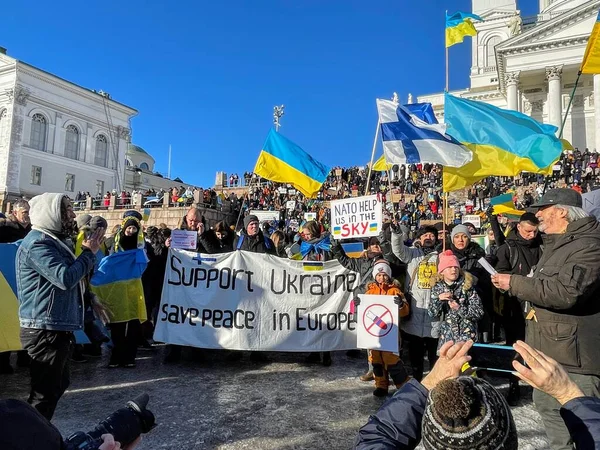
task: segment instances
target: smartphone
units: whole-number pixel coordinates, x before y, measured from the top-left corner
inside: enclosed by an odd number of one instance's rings
[[[514,372],[512,361],[516,360],[523,364],[525,364],[521,356],[516,352],[512,346],[508,346],[488,344],[481,344],[475,343],[468,353],[471,357],[469,364],[472,368],[483,369],[506,372]]]

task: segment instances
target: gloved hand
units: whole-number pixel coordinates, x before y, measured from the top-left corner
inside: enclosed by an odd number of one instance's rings
[[[403,297],[404,296],[398,295],[394,297],[394,303],[400,307],[404,305],[406,302],[405,298]]]
[[[355,308],[356,307],[358,307],[360,305],[361,301],[359,297],[355,297],[353,300]]]

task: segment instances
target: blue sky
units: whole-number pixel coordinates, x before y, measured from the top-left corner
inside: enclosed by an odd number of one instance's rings
[[[361,165],[369,160],[377,120],[375,97],[389,98],[395,90],[405,102],[410,91],[414,96],[442,91],[444,84],[444,11],[471,10],[470,0],[376,0],[291,0],[173,1],[141,0],[71,1],[53,2],[7,2],[2,6],[3,20],[0,42],[10,55],[86,87],[109,92],[114,99],[138,109],[139,115],[133,119],[133,142],[143,147],[156,158],[156,170],[166,174],[168,146],[173,144],[172,176],[206,187],[214,183],[216,171],[241,174],[252,169],[271,125],[273,105],[286,104],[281,132],[327,165]],[[450,89],[468,86],[470,38],[463,44],[450,48]],[[536,14],[538,0],[521,0],[517,3],[525,15]]]

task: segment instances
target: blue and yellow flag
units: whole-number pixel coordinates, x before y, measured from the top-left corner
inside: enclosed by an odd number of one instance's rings
[[[390,170],[393,166],[393,164],[390,164],[386,162],[385,155],[382,155],[373,165],[373,170],[376,171],[386,171]]]
[[[16,278],[15,261],[18,244],[0,244],[0,352],[19,350],[21,349],[20,334],[20,328],[18,314],[19,303],[16,294]]]
[[[515,217],[519,217],[526,212],[525,211],[516,209],[513,200],[513,194],[507,193],[494,197],[490,199],[490,203],[493,207],[493,214],[498,215],[500,214]]]
[[[315,160],[300,147],[274,130],[271,129],[254,168],[256,174],[271,181],[290,184],[307,197],[314,197],[320,189],[330,172],[330,168]]]
[[[449,47],[458,43],[462,43],[465,36],[475,36],[477,32],[471,20],[474,19],[480,21],[484,20],[479,16],[471,13],[457,12],[451,15],[446,14],[446,26],[445,35],[446,47]]]
[[[588,42],[580,70],[585,74],[600,74],[600,11],[591,33]]]
[[[142,282],[141,277],[147,266],[148,260],[144,249],[135,249],[114,253],[102,259],[90,282],[91,288],[109,312],[111,323],[125,322],[139,318],[143,323],[147,318]]]
[[[555,135],[557,127],[547,124],[541,124],[530,117],[517,111],[506,110],[481,102],[464,99],[445,94],[445,120],[448,127],[446,132],[472,151],[473,155],[472,161],[461,167],[444,167],[443,176],[443,190],[447,192],[464,188],[488,176],[514,176],[523,171],[534,173],[551,174],[552,165],[562,153],[562,143]]]

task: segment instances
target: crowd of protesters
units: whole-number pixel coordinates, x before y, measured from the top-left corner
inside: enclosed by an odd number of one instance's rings
[[[517,406],[520,396],[518,377],[534,386],[534,403],[543,420],[553,449],[590,448],[589,442],[600,442],[600,366],[595,353],[600,344],[597,328],[600,311],[596,301],[600,277],[600,237],[597,220],[582,209],[581,192],[591,190],[598,180],[596,152],[566,152],[552,177],[545,180],[526,174],[517,179],[489,178],[469,189],[464,199],[453,200],[456,214],[480,213],[482,226],[462,222],[457,216],[448,224],[441,224],[441,168],[432,165],[397,167],[388,172],[369,172],[362,168],[334,168],[316,199],[305,199],[291,187],[259,180],[246,197],[231,195],[228,200],[236,203],[240,218],[237,224],[218,223],[209,228],[200,209],[215,190],[191,191],[192,206],[184,210],[178,228],[198,232],[197,252],[217,254],[241,250],[309,261],[337,260],[345,267],[360,274],[360,284],[353,293],[352,309],[360,308],[359,293],[394,294],[402,318],[399,337],[403,350],[400,355],[369,351],[368,368],[361,380],[375,382],[374,396],[387,396],[390,376],[398,392],[360,431],[356,448],[414,448],[422,438],[429,448],[446,448],[459,430],[472,432],[459,448],[484,448],[492,441],[500,443],[495,448],[517,448],[517,437],[509,406]],[[64,194],[43,194],[28,201],[15,202],[11,215],[0,220],[0,242],[21,241],[16,260],[22,351],[18,353],[17,364],[30,367],[31,385],[28,402],[49,420],[69,383],[69,363],[102,356],[102,346],[112,340],[108,369],[134,368],[138,348],[153,349],[153,329],[160,302],[171,232],[168,226],[146,227],[139,211],[125,211],[122,223],[105,237],[107,223],[101,216],[75,215],[72,201]],[[380,236],[366,240],[361,258],[348,258],[340,242],[329,235],[328,201],[366,193],[378,194],[387,210]],[[88,282],[102,256],[134,249],[144,249],[150,262],[142,277],[144,298],[102,299],[93,293]],[[510,388],[506,399],[484,380],[459,375],[473,341],[514,345],[529,367],[514,363],[517,375],[507,374]],[[488,199],[512,189],[515,207],[531,210],[511,222],[493,215]],[[165,353],[165,363],[178,363],[188,350],[170,344]],[[253,210],[280,210],[282,220],[261,222]],[[72,351],[73,331],[83,328],[91,342]],[[332,365],[331,352],[309,354],[306,362]],[[10,354],[0,354],[0,373],[11,374]],[[489,246],[483,248],[473,237],[487,232]],[[187,198],[186,190],[175,189],[162,195]],[[263,352],[250,352],[251,361],[266,361]],[[110,337],[94,323],[100,318],[107,323]],[[241,358],[241,352],[228,352],[227,358]],[[482,259],[497,269],[490,275]],[[315,219],[305,220],[305,212],[315,212]],[[363,357],[360,351],[350,351],[349,356]],[[77,308],[78,298],[83,298],[83,308]],[[438,223],[422,225],[423,219]]]

